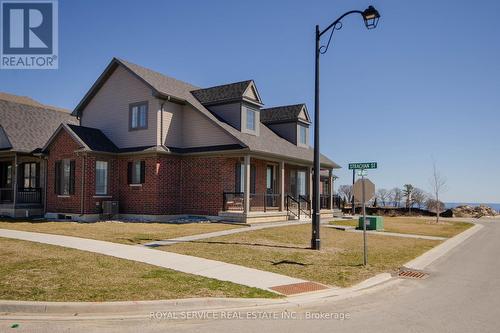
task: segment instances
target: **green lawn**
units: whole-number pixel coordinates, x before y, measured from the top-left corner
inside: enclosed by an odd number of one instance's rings
[[[242,226],[217,223],[197,223],[179,224],[157,223],[141,223],[131,222],[127,223],[110,221],[108,222],[84,223],[72,222],[50,222],[26,221],[22,222],[13,220],[11,221],[0,221],[0,228],[71,236],[101,240],[126,244],[140,244],[158,240],[161,240],[185,236],[212,232],[236,228],[241,228]]]
[[[320,252],[309,250],[311,233],[310,224],[265,229],[202,240],[160,247],[156,249],[223,261],[241,265],[331,285],[342,286],[349,286],[382,272],[390,272],[395,271],[405,263],[420,255],[441,242],[435,241],[374,235],[368,235],[368,260],[369,264],[366,268],[361,265],[363,256],[362,235],[357,233],[350,233],[325,227],[321,228],[322,248]]]
[[[134,300],[155,300],[200,297],[228,297],[267,298],[280,297],[275,294],[267,291],[165,269],[145,264],[78,250],[24,241],[0,238],[0,299],[7,300],[51,301],[111,301]]]
[[[384,217],[384,231],[387,232],[422,235],[430,236],[447,237],[447,238],[452,237],[460,233],[474,225],[471,223],[465,222],[449,221],[443,220],[438,224],[435,223],[433,218],[392,217]],[[332,221],[330,224],[346,226],[358,226],[358,220],[341,220],[339,221]]]

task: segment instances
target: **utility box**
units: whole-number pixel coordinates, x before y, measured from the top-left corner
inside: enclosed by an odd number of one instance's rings
[[[102,214],[110,216],[115,215],[119,213],[119,205],[118,201],[102,201]]]
[[[384,229],[383,217],[381,216],[366,216],[367,223],[366,224],[366,230],[375,230],[380,231]],[[363,230],[363,216],[359,217],[358,229]]]

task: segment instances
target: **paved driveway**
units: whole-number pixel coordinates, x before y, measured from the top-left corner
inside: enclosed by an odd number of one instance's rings
[[[500,325],[500,220],[495,222],[486,222],[484,228],[428,268],[432,276],[425,280],[403,280],[392,287],[351,299],[322,304],[300,309],[294,308],[289,309],[303,315],[307,312],[322,313],[348,313],[351,319],[345,320],[202,320],[181,321],[132,319],[120,320],[37,322],[20,322],[22,330],[15,331],[27,331],[31,328],[37,331],[57,332],[69,328],[74,331],[96,332],[100,331],[113,332],[163,332],[167,331],[191,332],[357,332],[499,332]],[[9,323],[0,323],[0,332]]]

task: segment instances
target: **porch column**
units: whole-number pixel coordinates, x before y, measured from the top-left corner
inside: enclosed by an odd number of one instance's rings
[[[330,204],[330,208],[332,211],[334,207],[333,204],[333,195],[334,187],[333,180],[334,182],[333,175],[333,169],[330,169],[329,172],[329,191],[330,196],[329,198]]]
[[[244,212],[247,213],[250,211],[250,157],[251,156],[248,155],[244,156],[244,166],[243,164],[244,170]]]
[[[280,194],[280,211],[284,211],[285,209],[285,196],[284,198],[285,192],[285,165],[284,161],[280,161],[279,166],[278,178]]]
[[[18,189],[17,191],[18,185],[18,159],[17,152],[14,156],[14,164],[12,168],[12,174],[13,198],[14,216],[15,214],[15,209],[17,202],[17,195]]]
[[[308,175],[309,175],[308,179],[308,183],[309,187],[308,194],[309,199],[311,202],[312,203],[313,185],[313,169],[312,167],[308,167]]]

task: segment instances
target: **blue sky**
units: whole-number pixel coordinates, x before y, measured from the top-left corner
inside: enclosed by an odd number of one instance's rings
[[[60,0],[59,5],[59,70],[0,71],[0,91],[30,96],[42,102],[73,109],[114,55],[200,86],[208,86],[254,78],[266,106],[306,102],[312,116],[313,98],[314,25],[324,27],[345,11],[374,5],[382,15],[378,29],[367,31],[360,17],[353,16],[345,19],[343,29],[336,32],[328,53],[321,57],[321,150],[345,168],[336,172],[340,177],[339,184],[349,183],[352,179],[347,167],[348,162],[377,161],[380,168],[369,175],[378,187],[389,188],[409,183],[428,191],[433,157],[448,180],[448,190],[443,196],[446,201],[500,202],[500,178],[495,172],[500,164],[499,144],[500,140],[500,46],[499,1],[404,1],[400,0],[384,1],[255,1],[90,1]]]

